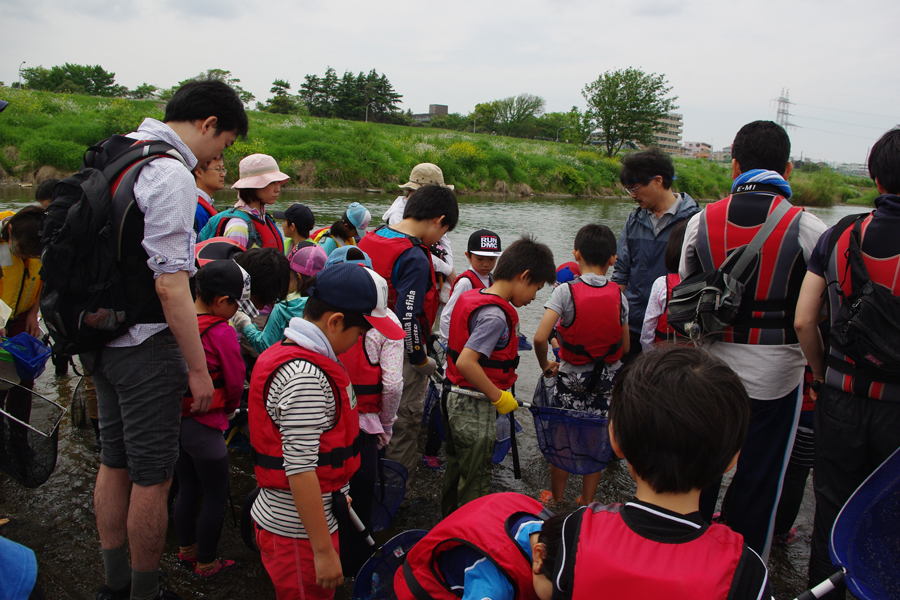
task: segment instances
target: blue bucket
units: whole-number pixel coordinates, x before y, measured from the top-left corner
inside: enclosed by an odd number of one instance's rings
[[[0,341],[0,346],[12,355],[15,360],[17,373],[22,380],[33,380],[38,378],[43,372],[47,361],[51,353],[51,349],[36,338],[25,332],[23,332],[10,338]]]
[[[370,558],[364,563],[355,580],[352,593],[353,600],[387,600],[396,598],[393,588],[394,575],[403,563],[410,549],[427,534],[428,530],[409,530],[393,537],[387,542]]]

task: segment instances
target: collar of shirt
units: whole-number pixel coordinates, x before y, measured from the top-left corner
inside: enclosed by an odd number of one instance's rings
[[[251,213],[260,218],[262,218],[265,213],[265,205],[261,205],[261,210],[251,207],[244,202],[245,201],[238,199],[234,206],[235,208],[244,209],[246,212]]]
[[[683,199],[682,194],[676,194],[676,199],[665,213],[658,218],[652,211],[647,210],[650,221],[656,233],[658,233],[662,226],[664,226],[676,213]]]
[[[172,145],[183,157],[190,170],[192,170],[196,167],[198,160],[187,145],[185,144],[174,130],[166,124],[153,118],[145,118],[144,120],[135,132],[126,136],[139,139],[150,139],[163,141]]]
[[[211,204],[213,204],[214,201],[212,199],[209,194],[208,194],[203,190],[197,187],[198,195]]]

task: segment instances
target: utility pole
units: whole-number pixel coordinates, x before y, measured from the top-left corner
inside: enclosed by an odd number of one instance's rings
[[[18,82],[18,89],[22,89],[21,79],[22,71],[22,66],[26,64],[26,61],[22,61],[22,62],[19,67],[18,73],[19,77]]]
[[[789,99],[789,89],[783,88],[780,97],[776,98],[777,109],[776,123],[786,129],[791,128],[796,128],[796,125],[790,122],[790,117],[792,116],[789,111],[792,103]]]

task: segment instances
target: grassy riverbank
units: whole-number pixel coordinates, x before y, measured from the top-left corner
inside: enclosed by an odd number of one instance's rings
[[[229,183],[237,178],[239,159],[256,151],[274,155],[283,171],[292,177],[292,185],[304,188],[377,188],[395,192],[416,163],[433,162],[442,168],[446,181],[466,193],[558,194],[588,196],[621,196],[625,193],[618,184],[619,160],[606,158],[592,147],[444,130],[281,115],[250,111],[250,136],[236,144],[226,155]],[[76,171],[87,146],[110,135],[134,130],[144,117],[162,118],[163,110],[156,102],[55,94],[0,88],[0,98],[11,103],[0,118],[0,178],[29,182]],[[820,171],[812,174],[800,173],[791,178],[798,198],[804,204],[824,206],[856,199],[869,200],[863,179],[842,177],[830,172]],[[731,185],[730,166],[697,160],[677,159],[675,188],[701,200],[726,196]]]

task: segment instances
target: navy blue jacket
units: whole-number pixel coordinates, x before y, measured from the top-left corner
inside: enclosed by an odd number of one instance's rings
[[[617,284],[626,284],[625,295],[628,302],[629,314],[629,329],[640,334],[652,286],[656,279],[667,274],[664,262],[665,249],[672,229],[676,224],[689,218],[700,211],[697,202],[686,193],[682,193],[683,198],[678,209],[663,229],[656,236],[650,220],[650,212],[637,207],[629,216],[617,241],[617,256],[611,280]]]

